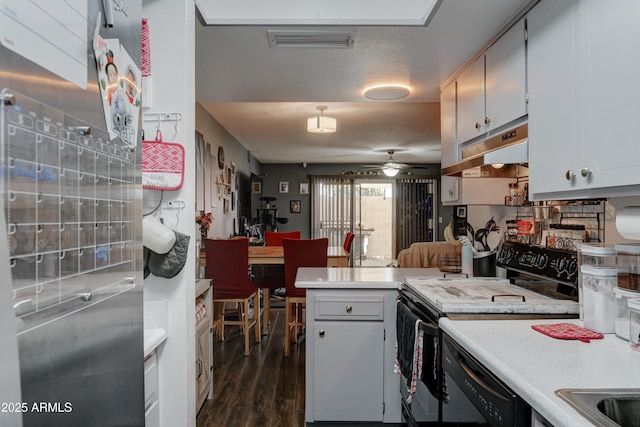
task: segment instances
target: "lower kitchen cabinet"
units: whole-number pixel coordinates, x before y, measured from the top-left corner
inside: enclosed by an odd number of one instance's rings
[[[395,355],[395,316],[397,290],[361,290],[307,289],[306,334],[307,338],[306,359],[306,393],[305,418],[307,423],[320,422],[400,422],[399,377],[393,371]]]
[[[314,397],[313,414],[314,421],[382,421],[384,400],[383,395],[383,375],[384,327],[381,321],[363,321],[329,322],[318,322],[314,334],[314,360],[313,369],[314,373],[313,392]]]
[[[199,279],[196,284],[196,294],[203,297],[207,312],[196,325],[196,358],[195,363],[196,385],[196,413],[200,410],[204,402],[210,395],[212,384],[213,358],[213,339],[212,318],[210,312],[212,307],[210,279]]]

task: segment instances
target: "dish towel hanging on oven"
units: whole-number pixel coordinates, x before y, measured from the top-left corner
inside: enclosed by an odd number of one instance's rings
[[[418,317],[411,312],[404,304],[397,304],[397,318],[396,327],[397,331],[396,352],[396,357],[394,367],[394,371],[402,376],[406,384],[408,393],[407,403],[411,403],[413,397],[416,391],[418,378],[421,378],[422,362],[422,356],[423,332],[419,326],[421,322]]]
[[[448,402],[448,393],[443,373],[441,392],[438,392],[438,375],[439,369],[438,350],[438,329],[425,324],[403,304],[397,304],[397,330],[396,355],[394,371],[402,376],[407,386],[408,397],[406,403],[410,403],[416,390],[418,380],[422,381],[434,397],[438,399],[442,398],[444,402]]]

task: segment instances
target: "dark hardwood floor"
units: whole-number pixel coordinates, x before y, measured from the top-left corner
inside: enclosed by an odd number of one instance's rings
[[[245,357],[243,353],[243,339],[238,327],[226,327],[225,332],[225,341],[220,342],[214,336],[213,369],[213,388],[212,399],[206,401],[197,416],[196,425],[200,427],[273,426],[304,426],[305,386],[305,342],[302,336],[297,344],[292,344],[290,357],[283,356],[284,333],[284,309],[273,307],[270,314],[271,322],[268,335],[262,335],[262,343],[255,343],[251,329],[250,355]]]

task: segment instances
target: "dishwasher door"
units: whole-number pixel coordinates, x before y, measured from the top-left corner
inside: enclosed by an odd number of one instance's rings
[[[474,405],[484,419],[483,425],[495,427],[513,427],[530,425],[531,419],[531,409],[529,405],[496,377],[478,361],[474,358],[449,336],[442,333],[442,359],[444,372],[449,384],[455,383],[459,386],[463,393],[462,397]]]

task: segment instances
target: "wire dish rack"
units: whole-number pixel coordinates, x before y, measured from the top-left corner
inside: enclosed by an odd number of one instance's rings
[[[461,259],[457,258],[444,257],[437,260],[437,264],[440,271],[444,273],[461,273],[462,271]]]

